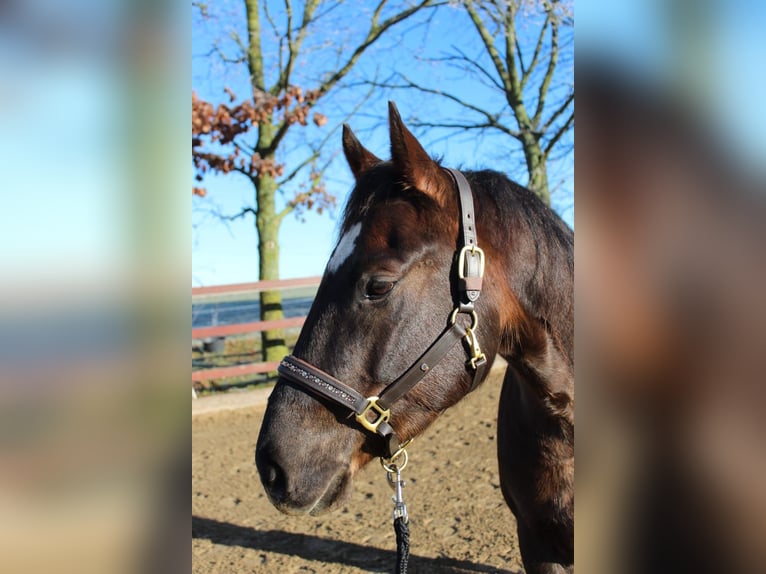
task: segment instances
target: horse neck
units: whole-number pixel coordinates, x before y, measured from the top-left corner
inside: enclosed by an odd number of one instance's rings
[[[477,223],[479,227],[479,241],[488,252],[488,282],[497,286],[494,305],[506,309],[516,307],[524,316],[522,322],[538,324],[552,335],[556,346],[567,358],[568,362],[573,363],[573,294],[574,274],[573,251],[574,240],[573,233],[556,214],[541,202],[531,191],[515,184],[499,174],[487,171],[469,173],[475,195]],[[501,312],[501,326],[504,331],[514,331],[518,336],[521,327],[518,312]]]
[[[496,231],[484,234],[491,255],[500,260],[500,264],[494,265],[490,282],[497,287],[494,295],[495,305],[502,309],[514,309],[514,312],[500,312],[500,354],[520,371],[547,411],[558,417],[573,418],[573,327],[574,317],[573,294],[573,234],[560,219],[526,189],[507,183],[505,187],[498,185],[485,186],[486,191],[480,194],[477,219],[488,215],[487,228]]]

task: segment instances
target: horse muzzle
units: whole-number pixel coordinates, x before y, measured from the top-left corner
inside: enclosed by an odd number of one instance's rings
[[[255,453],[255,462],[266,493],[271,503],[280,511],[289,515],[318,515],[333,510],[342,504],[350,494],[352,473],[347,464],[334,460],[312,460],[295,452],[290,456],[283,456],[283,449],[274,448],[270,442],[259,440]]]

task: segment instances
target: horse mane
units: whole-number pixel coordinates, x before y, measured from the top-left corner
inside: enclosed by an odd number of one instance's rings
[[[477,210],[477,218],[492,217],[491,227],[496,235],[494,241],[496,245],[507,246],[508,256],[513,264],[514,273],[508,276],[513,291],[526,313],[543,324],[571,364],[573,360],[574,334],[573,329],[574,233],[555,212],[542,202],[537,195],[498,172],[490,170],[464,171],[481,206]]]

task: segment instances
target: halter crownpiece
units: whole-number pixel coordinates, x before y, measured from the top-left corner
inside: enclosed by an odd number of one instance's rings
[[[478,247],[477,240],[472,192],[464,175],[458,170],[444,168],[451,174],[458,190],[461,218],[461,232],[462,246],[457,255],[459,300],[449,319],[449,326],[411,366],[377,396],[365,397],[355,390],[327,373],[292,355],[285,357],[278,368],[279,374],[307,390],[351,411],[360,425],[367,430],[384,438],[385,455],[383,459],[392,460],[404,450],[389,422],[391,405],[412,389],[461,339],[465,339],[469,353],[468,365],[474,374],[471,390],[481,381],[486,370],[487,360],[481,350],[475,331],[479,320],[473,305],[480,295],[485,265],[484,252]],[[459,314],[468,314],[472,320],[470,326],[464,327],[456,320]]]

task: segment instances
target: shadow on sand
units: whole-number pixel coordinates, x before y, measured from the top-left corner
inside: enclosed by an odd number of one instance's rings
[[[369,547],[358,544],[333,540],[310,535],[271,530],[264,531],[196,516],[192,516],[192,538],[206,539],[216,544],[241,547],[296,556],[304,559],[351,566],[375,572],[387,572],[393,570],[396,557],[395,551]],[[412,573],[456,574],[477,573],[521,574],[521,572],[510,571],[468,561],[442,557],[438,558],[423,557],[411,554],[408,570]]]

